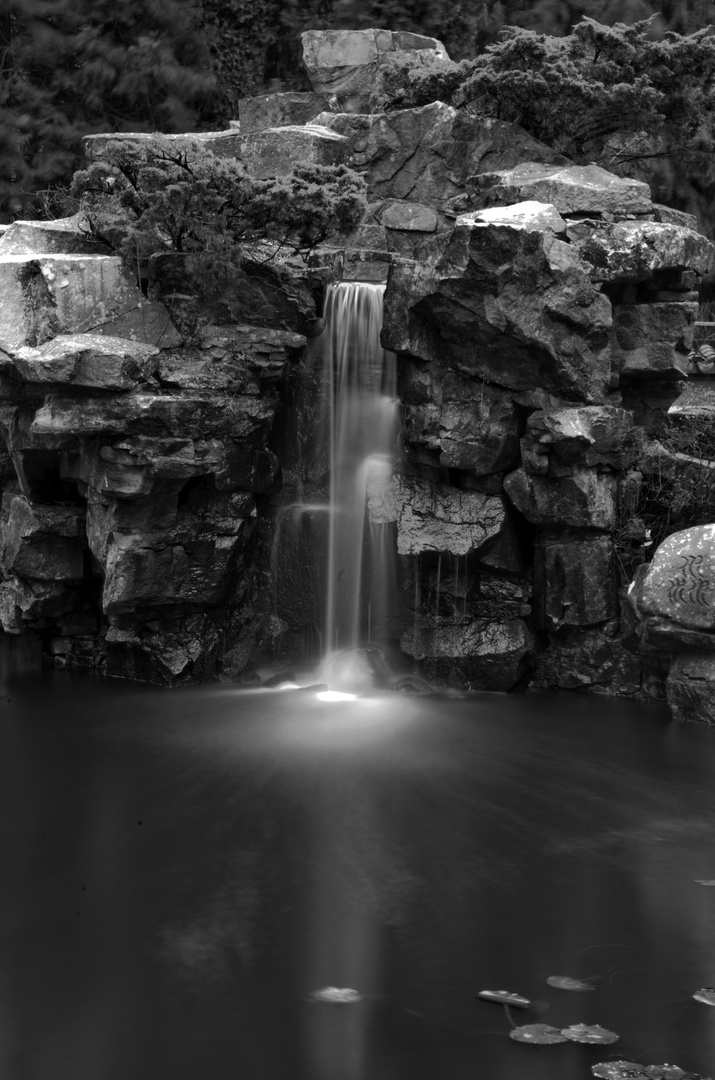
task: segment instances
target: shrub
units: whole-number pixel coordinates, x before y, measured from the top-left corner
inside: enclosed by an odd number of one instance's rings
[[[178,142],[157,136],[147,140],[109,142],[102,152],[102,160],[75,174],[70,195],[80,199],[92,236],[109,244],[134,273],[152,255],[171,251],[197,255],[198,277],[205,291],[211,291],[237,268],[244,252],[267,260],[288,252],[304,257],[331,234],[350,232],[362,219],[366,206],[364,179],[345,166],[296,165],[290,175],[269,179],[258,179],[249,175],[238,160],[218,157],[196,140]]]

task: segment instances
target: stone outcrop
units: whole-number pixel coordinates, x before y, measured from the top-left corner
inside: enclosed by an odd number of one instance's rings
[[[162,682],[214,676],[235,661],[240,669],[252,632],[257,520],[256,498],[280,485],[280,465],[267,443],[279,399],[278,387],[288,363],[304,345],[305,337],[291,330],[236,324],[206,328],[185,347],[162,302],[144,299],[114,257],[33,253],[34,258],[13,254],[0,259],[11,286],[3,295],[3,361],[0,367],[0,426],[13,470],[7,477],[0,521],[0,618],[6,632],[39,634],[56,662],[100,665],[106,672]],[[167,327],[158,335],[148,319],[143,338],[120,318],[133,311],[146,315],[146,308],[160,310]]]
[[[305,342],[321,334],[324,291],[331,279],[386,281],[383,345],[397,354],[403,450],[393,476],[376,469],[368,484],[368,521],[391,546],[399,568],[386,635],[431,683],[503,691],[527,686],[666,696],[677,717],[714,721],[715,640],[711,525],[668,539],[623,598],[622,545],[646,542],[636,503],[644,475],[686,476],[703,463],[665,450],[655,440],[668,414],[715,416],[711,383],[694,381],[691,353],[700,279],[711,267],[713,250],[690,215],[653,204],[646,184],[573,163],[512,124],[481,117],[442,102],[375,115],[367,110],[377,74],[395,56],[419,65],[447,55],[438,40],[408,33],[370,30],[309,32],[302,37],[312,91],[242,99],[239,120],[226,131],[169,137],[181,148],[197,140],[218,155],[240,159],[255,177],[284,176],[298,161],[351,164],[366,180],[369,202],[366,218],[350,236],[333,236],[304,264],[246,257],[232,284],[200,304],[191,256],[164,253],[151,259],[142,293],[118,260],[86,236],[81,215],[60,223],[15,222],[0,240],[0,621],[7,632],[37,634],[57,663],[95,664],[110,673],[168,683],[244,673],[261,642],[290,663],[306,658],[321,622],[319,591],[327,534],[324,504],[329,477],[323,450],[304,450],[327,389]],[[100,160],[109,139],[145,142],[151,134],[89,136],[87,160]],[[298,536],[295,566],[286,567],[280,542],[283,529]]]
[[[364,175],[370,200],[409,200],[439,211],[441,222],[449,222],[470,206],[468,195],[473,178],[479,174],[513,166],[526,155],[535,161],[563,163],[564,158],[513,124],[488,118],[474,117],[441,101],[420,107],[381,114],[358,113],[354,111],[321,113],[314,121],[348,139],[352,148],[352,166]]]
[[[392,270],[386,297],[385,346],[429,362],[447,356],[449,366],[468,376],[515,391],[539,389],[584,403],[602,403],[608,390],[611,368],[609,343],[612,324],[611,304],[592,282],[573,247],[557,237],[556,229],[563,231],[563,222],[554,211],[546,215],[532,203],[497,211],[476,212],[461,216],[428,264],[400,262]]]
[[[436,39],[408,32],[377,29],[360,31],[343,30],[307,31],[302,34],[304,64],[314,91],[336,99],[341,109],[351,112],[366,112],[378,70],[387,58],[407,56],[414,64],[419,64],[422,56],[448,58],[444,46]]]

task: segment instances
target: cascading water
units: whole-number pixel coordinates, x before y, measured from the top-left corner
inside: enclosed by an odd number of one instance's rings
[[[330,495],[327,558],[324,652],[355,646],[362,640],[388,637],[391,600],[394,590],[394,542],[389,525],[367,525],[366,514],[368,476],[390,474],[398,448],[399,418],[396,396],[396,355],[383,349],[380,342],[384,285],[360,282],[343,282],[330,287],[326,301],[323,358],[325,383],[329,386]]]
[[[282,456],[285,466],[284,502],[278,506],[272,551],[275,614],[286,655],[311,660],[364,643],[380,643],[400,637],[397,622],[396,537],[394,524],[370,524],[367,511],[368,493],[378,493],[382,480],[390,480],[399,447],[399,414],[396,393],[396,356],[380,346],[385,285],[365,282],[343,282],[330,286],[326,297],[324,333],[312,342],[285,393]],[[324,676],[331,684],[341,679],[333,672]]]

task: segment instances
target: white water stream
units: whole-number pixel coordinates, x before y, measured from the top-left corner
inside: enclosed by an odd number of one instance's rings
[[[396,391],[396,355],[383,349],[380,342],[384,285],[360,282],[345,282],[330,286],[326,302],[326,330],[324,336],[324,378],[329,385],[330,493],[324,640],[324,651],[355,646],[362,641],[384,636],[389,614],[390,597],[394,592],[394,555],[389,525],[366,526],[367,475],[376,469],[390,471],[398,450],[399,418]]]

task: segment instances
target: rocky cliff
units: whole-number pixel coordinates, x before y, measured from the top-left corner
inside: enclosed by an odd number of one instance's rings
[[[268,557],[281,509],[306,477],[284,431],[291,424],[309,424],[319,392],[305,340],[319,332],[323,290],[332,279],[387,280],[383,344],[398,354],[404,454],[390,485],[368,496],[372,520],[393,523],[400,587],[395,633],[403,654],[432,682],[502,691],[529,684],[636,694],[642,686],[641,660],[624,646],[624,578],[616,557],[626,541],[635,551],[646,538],[632,509],[641,474],[634,466],[687,379],[699,279],[711,267],[712,249],[689,216],[653,204],[645,184],[572,164],[513,125],[477,117],[442,103],[377,115],[364,111],[372,78],[386,56],[407,51],[417,63],[441,44],[415,35],[364,31],[305,34],[305,55],[314,93],[269,95],[241,102],[239,127],[202,137],[215,152],[240,157],[256,177],[281,175],[297,162],[347,163],[365,175],[369,210],[355,234],[330,238],[306,268],[245,266],[200,332],[187,332],[187,277],[175,259],[158,260],[142,289],[114,256],[83,234],[81,217],[60,222],[13,224],[0,241],[0,479],[2,483],[0,618],[5,632],[39,635],[56,662],[94,664],[110,673],[162,682],[241,675],[261,650],[279,648],[294,659],[315,631],[316,604],[310,571],[286,591]],[[104,135],[88,139],[88,155],[101,157]],[[318,491],[326,476],[313,462],[308,470]]]

